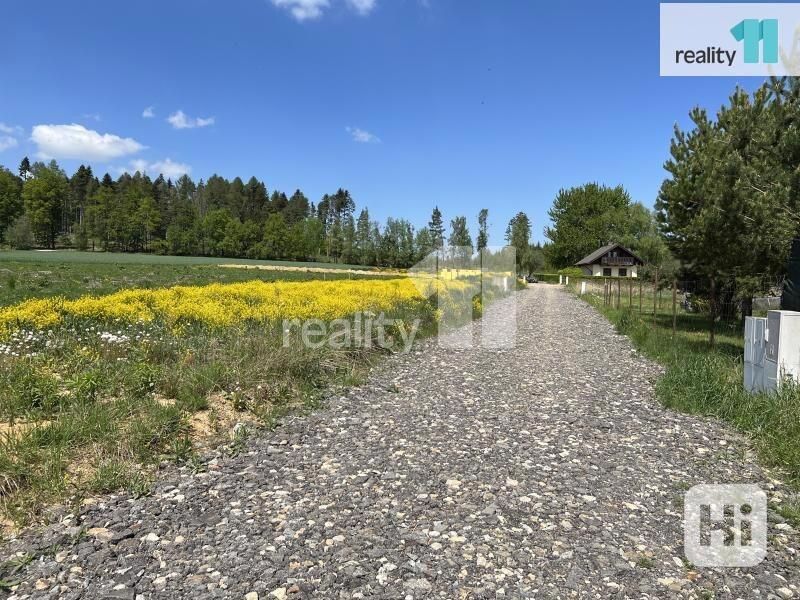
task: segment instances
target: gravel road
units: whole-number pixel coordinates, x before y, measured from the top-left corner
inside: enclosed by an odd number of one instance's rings
[[[758,467],[742,438],[720,423],[665,410],[653,397],[653,382],[660,368],[642,357],[595,310],[554,286],[538,285],[518,294],[519,331],[516,349],[503,351],[440,349],[430,339],[408,355],[394,355],[376,369],[366,385],[328,399],[325,408],[307,417],[289,417],[273,432],[258,436],[238,457],[213,457],[205,472],[173,471],[160,479],[152,496],[135,500],[125,495],[106,497],[44,530],[3,543],[4,559],[21,550],[43,554],[16,574],[15,598],[241,598],[252,599],[351,598],[800,598],[799,534],[771,512],[769,556],[751,569],[699,569],[683,560],[682,499],[687,488],[698,483],[757,483],[777,502],[789,493],[775,477]],[[507,311],[503,300],[486,313],[484,326]]]

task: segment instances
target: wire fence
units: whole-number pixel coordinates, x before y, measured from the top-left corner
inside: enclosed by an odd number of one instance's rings
[[[672,316],[672,329],[674,335],[679,315],[694,314],[707,317],[713,329],[715,322],[733,328],[742,326],[744,316],[781,308],[781,292],[784,281],[765,275],[749,276],[744,283],[735,279],[722,281],[690,280],[675,278],[663,279],[656,276],[651,280],[639,278],[569,277],[561,277],[560,283],[571,286],[579,295],[592,294],[605,306],[632,311],[642,316],[650,315],[654,327],[667,316]],[[753,296],[753,289],[759,292]]]

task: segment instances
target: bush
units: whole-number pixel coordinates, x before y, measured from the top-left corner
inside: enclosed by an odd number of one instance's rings
[[[169,250],[169,246],[166,240],[160,239],[155,239],[150,242],[149,247],[151,253],[158,255],[167,255]]]
[[[6,231],[5,236],[6,241],[12,249],[27,250],[33,248],[33,235],[31,229],[30,222],[27,216],[25,215],[19,217],[10,225]]]
[[[63,234],[59,235],[56,241],[56,246],[62,248],[69,248],[74,246],[73,239],[70,234]]]
[[[539,281],[543,283],[559,283],[559,275],[556,273],[533,273],[533,276]]]
[[[556,274],[572,277],[581,277],[585,276],[584,271],[579,267],[568,267],[559,270]]]
[[[86,251],[89,245],[88,243],[88,239],[85,227],[80,226],[74,236],[74,243],[77,250],[82,251]]]

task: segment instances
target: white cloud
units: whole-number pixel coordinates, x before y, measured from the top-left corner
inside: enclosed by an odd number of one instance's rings
[[[320,18],[323,14],[331,5],[331,0],[270,0],[274,6],[288,10],[295,19],[302,22],[303,21]],[[351,9],[361,15],[368,15],[375,7],[378,0],[345,0],[346,5]]]
[[[10,126],[0,121],[0,133],[9,134],[11,135],[0,135],[0,152],[18,146],[18,140],[12,136],[23,134],[23,129],[18,126]]]
[[[160,173],[166,178],[175,180],[185,174],[191,174],[191,168],[188,164],[175,162],[168,158],[162,161],[156,161],[151,163],[142,159],[135,159],[131,161],[129,167],[118,168],[117,171],[121,173],[127,172],[132,173],[137,171],[149,174],[156,178]]]
[[[185,114],[182,110],[178,110],[167,118],[167,121],[176,129],[185,129],[208,126],[215,124],[215,117],[203,118],[192,118]]]
[[[65,158],[95,160],[107,160],[139,152],[147,147],[131,138],[124,138],[111,134],[102,134],[74,123],[69,125],[35,125],[30,139],[38,145],[38,156],[43,159],[56,158]]]
[[[117,169],[120,173],[131,172],[140,172],[144,173],[148,171],[148,162],[143,159],[135,159],[130,162],[130,168],[122,167]]]
[[[376,0],[347,0],[347,4],[353,9],[357,12],[362,15],[366,15],[370,13],[374,8],[376,4]]]
[[[315,19],[320,17],[325,9],[330,6],[330,0],[271,0],[275,6],[289,10],[293,17],[299,21],[304,21],[310,19]]]
[[[151,118],[155,117],[154,106],[147,106],[142,113],[142,117],[145,118]]]
[[[345,127],[346,131],[351,134],[353,140],[359,143],[380,143],[381,141],[379,137],[372,133],[357,127]]]
[[[7,134],[15,135],[19,135],[24,132],[23,128],[18,126],[10,126],[0,121],[0,132]]]
[[[98,122],[101,121],[101,115],[98,113],[83,113],[82,117],[87,119],[91,119]]]
[[[18,141],[13,137],[3,135],[5,136],[0,136],[0,152],[8,149],[16,147],[18,145]]]

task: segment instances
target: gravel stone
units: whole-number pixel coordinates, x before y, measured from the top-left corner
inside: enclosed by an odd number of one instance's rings
[[[288,416],[275,431],[253,435],[244,451],[232,458],[219,452],[208,460],[205,472],[166,468],[151,497],[108,496],[86,505],[74,517],[61,510],[61,521],[4,541],[0,553],[7,560],[24,551],[38,557],[13,575],[13,598],[320,598],[444,598],[788,598],[800,596],[799,538],[796,529],[770,527],[770,549],[764,562],[750,569],[703,569],[683,561],[682,499],[687,488],[700,483],[757,483],[776,502],[792,496],[776,475],[759,467],[748,442],[719,421],[666,410],[654,398],[654,382],[662,369],[636,353],[630,343],[591,307],[556,286],[537,285],[517,294],[518,344],[504,351],[440,349],[434,340],[423,341],[409,353],[388,357],[361,387],[331,393],[323,409],[307,416]],[[507,299],[490,306],[475,331],[513,315]]]

